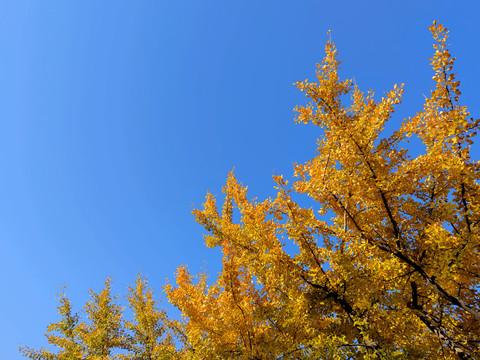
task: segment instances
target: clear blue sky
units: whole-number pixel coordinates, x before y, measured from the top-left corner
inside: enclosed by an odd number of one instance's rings
[[[67,293],[78,311],[88,297],[88,289],[100,290],[108,275],[114,277],[114,292],[123,295],[139,271],[147,275],[158,296],[167,277],[171,282],[177,265],[188,264],[193,273],[205,268],[215,276],[220,262],[218,251],[204,247],[201,228],[191,216],[192,204],[200,207],[208,188],[219,195],[228,172],[235,166],[238,178],[249,187],[250,195],[262,199],[274,194],[272,173],[292,175],[292,162],[304,162],[313,156],[318,129],[293,123],[293,107],[306,101],[291,83],[314,76],[314,63],[321,60],[329,28],[343,60],[343,76],[355,78],[361,89],[373,88],[379,97],[396,83],[405,83],[405,100],[391,126],[398,126],[402,118],[418,112],[432,84],[429,62],[432,41],[428,28],[436,18],[450,29],[453,55],[457,57],[458,79],[462,81],[462,103],[469,107],[473,117],[480,117],[479,91],[480,77],[479,23],[480,1],[310,1],[192,1],[116,0],[48,1],[0,0],[0,290],[1,359],[20,359],[18,344],[39,348],[47,343],[43,335],[48,324],[57,320],[55,295],[61,285],[67,285]],[[480,158],[477,146],[473,156]]]

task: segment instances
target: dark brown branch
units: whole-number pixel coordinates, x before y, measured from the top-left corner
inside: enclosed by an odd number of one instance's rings
[[[428,276],[423,268],[412,260],[406,255],[399,251],[393,251],[388,244],[378,244],[364,231],[360,227],[352,216],[347,212],[347,213],[357,229],[364,237],[368,241],[382,250],[393,255],[403,262],[409,265],[427,281],[443,298],[447,300],[452,304],[461,308],[470,314],[476,321],[480,321],[480,313],[469,307],[464,302],[450,294],[438,284],[434,276]],[[346,210],[338,199],[336,195],[332,194],[342,207]]]
[[[423,268],[410,259],[404,254],[398,251],[397,251],[392,253],[392,254],[405,263],[409,265],[427,281],[441,296],[452,304],[461,308],[470,314],[476,321],[480,321],[480,313],[468,306],[462,301],[454,296],[450,294],[444,289],[440,285],[436,280],[435,276],[428,276]]]
[[[445,346],[451,349],[458,358],[464,360],[469,359],[473,358],[468,354],[461,348],[460,344],[450,337],[445,334],[440,325],[431,320],[427,317],[421,304],[418,303],[418,289],[416,283],[412,281],[411,283],[412,295],[412,301],[407,304],[410,309],[414,310],[414,314],[438,337],[441,343]]]

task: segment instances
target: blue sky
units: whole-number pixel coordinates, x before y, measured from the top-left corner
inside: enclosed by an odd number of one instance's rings
[[[450,40],[463,95],[461,100],[477,119],[480,113],[477,88],[480,83],[480,61],[478,15],[480,8],[478,1],[279,1],[97,1],[0,1],[0,198],[0,306],[2,313],[0,319],[2,359],[20,359],[18,344],[39,348],[47,343],[43,335],[48,324],[57,320],[55,294],[63,284],[77,311],[88,298],[88,289],[100,290],[108,275],[113,277],[114,292],[123,295],[139,271],[146,275],[159,297],[166,278],[173,282],[176,267],[186,263],[194,273],[206,268],[214,277],[220,265],[219,251],[205,248],[202,237],[203,231],[191,215],[192,205],[200,206],[208,189],[219,195],[229,171],[234,167],[238,178],[249,187],[250,195],[261,199],[275,194],[271,174],[292,175],[292,163],[312,159],[319,131],[315,127],[294,124],[292,107],[306,101],[291,83],[314,76],[315,63],[321,60],[329,28],[343,61],[342,76],[353,77],[363,90],[374,89],[379,97],[397,83],[406,83],[404,100],[390,126],[398,127],[402,119],[419,111],[432,84],[429,62],[432,41],[428,28],[435,18],[451,30]],[[476,146],[472,154],[478,160],[480,152]]]

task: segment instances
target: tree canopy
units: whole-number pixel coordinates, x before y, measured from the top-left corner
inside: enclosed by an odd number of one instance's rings
[[[327,41],[324,60],[317,65],[316,82],[302,81],[295,84],[310,99],[308,104],[296,107],[296,122],[317,125],[322,131],[315,157],[306,163],[294,165],[294,180],[291,184],[280,175],[274,176],[276,196],[260,202],[247,196],[247,187],[238,182],[232,170],[227,179],[223,202],[219,207],[213,194],[207,194],[203,208],[193,211],[197,222],[204,226],[206,246],[222,248],[223,266],[217,280],[210,284],[205,273],[193,277],[185,266],[178,268],[175,285],[170,284],[163,288],[169,301],[181,311],[181,319],[170,319],[154,299],[145,279],[140,276],[127,297],[134,316],[132,321],[123,321],[121,308],[111,296],[109,279],[101,293],[93,293],[84,310],[89,322],[80,322],[65,295],[60,295],[60,322],[48,326],[48,342],[59,347],[59,351],[22,349],[23,354],[32,359],[386,359],[398,358],[425,359],[451,358],[468,359],[480,357],[479,259],[480,243],[480,163],[470,157],[470,148],[480,124],[459,101],[460,92],[447,42],[448,30],[435,22],[430,28],[434,39],[432,65],[434,86],[420,111],[402,122],[400,127],[387,137],[383,129],[403,97],[403,84],[396,86],[379,100],[375,100],[373,91],[362,92],[354,81],[339,78],[340,63],[335,43]],[[410,137],[418,137],[425,150],[416,156],[408,148]],[[316,204],[312,207],[305,207],[299,194],[305,194]]]

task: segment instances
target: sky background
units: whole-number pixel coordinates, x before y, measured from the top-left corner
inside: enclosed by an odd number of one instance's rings
[[[388,129],[398,128],[403,118],[418,112],[433,83],[429,60],[433,52],[429,27],[435,18],[451,31],[450,41],[462,90],[461,103],[468,106],[473,117],[479,118],[480,57],[478,15],[480,11],[479,1],[268,1],[147,1],[93,0],[71,1],[11,1],[0,1],[0,292],[1,359],[20,359],[18,344],[38,348],[47,344],[44,333],[48,324],[57,320],[55,295],[63,284],[77,312],[88,298],[88,289],[101,290],[105,279],[113,276],[113,293],[124,295],[139,271],[147,276],[159,299],[167,278],[172,283],[177,266],[187,264],[194,274],[206,268],[214,279],[220,264],[219,250],[204,247],[202,226],[196,224],[190,210],[201,205],[208,189],[219,196],[229,171],[235,167],[237,178],[249,187],[249,195],[260,199],[275,195],[272,174],[292,175],[292,162],[303,162],[313,157],[319,130],[311,125],[294,125],[294,105],[307,102],[292,83],[314,77],[315,63],[321,61],[329,28],[343,61],[341,77],[354,77],[362,90],[374,89],[378,99],[397,83],[406,83],[404,100]],[[473,157],[479,159],[480,149],[475,145]]]

